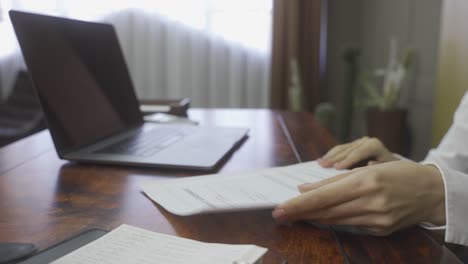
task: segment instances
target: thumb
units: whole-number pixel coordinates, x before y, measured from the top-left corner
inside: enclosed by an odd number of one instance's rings
[[[316,182],[312,183],[307,183],[299,185],[298,188],[301,193],[308,192],[308,191],[316,189],[329,184],[340,180],[356,172],[356,170],[360,170],[358,169],[357,169],[341,174]]]

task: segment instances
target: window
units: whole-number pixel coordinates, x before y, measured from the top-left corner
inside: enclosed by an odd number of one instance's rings
[[[11,9],[16,9],[71,17],[88,20],[94,20],[106,14],[129,8],[138,8],[149,12],[153,12],[210,34],[214,34],[233,42],[264,52],[269,52],[271,36],[271,18],[272,0],[156,0],[40,0],[0,0],[4,6],[4,11]]]

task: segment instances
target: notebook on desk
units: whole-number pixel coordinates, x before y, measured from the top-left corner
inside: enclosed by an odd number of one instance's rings
[[[10,16],[29,71],[42,106],[55,147],[59,157],[68,160],[105,163],[130,164],[134,165],[204,169],[213,169],[230,150],[247,135],[247,128],[221,127],[200,127],[188,125],[164,125],[144,122],[125,61],[113,25],[88,22],[16,11],[10,11]]]

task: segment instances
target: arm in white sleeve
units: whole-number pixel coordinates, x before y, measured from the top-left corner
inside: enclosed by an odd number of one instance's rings
[[[463,98],[458,108],[455,113],[452,125],[437,148],[430,151],[424,162],[429,162],[438,164],[438,165],[447,167],[451,169],[466,173],[468,173],[468,91]]]
[[[468,175],[466,174],[449,168],[438,166],[441,173],[444,179],[445,191],[446,221],[445,242],[459,244],[468,246],[468,194],[467,190],[468,184]]]
[[[433,164],[438,167],[443,177],[445,189],[446,215],[446,222],[445,241],[449,243],[463,244],[468,246],[468,93],[466,93],[454,116],[454,122],[438,147],[430,151],[423,163],[428,164]]]

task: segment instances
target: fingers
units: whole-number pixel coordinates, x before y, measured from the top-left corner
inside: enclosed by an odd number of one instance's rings
[[[347,169],[360,162],[370,158],[375,159],[381,162],[391,161],[395,159],[393,156],[378,139],[374,138],[364,137],[347,144],[341,145],[335,147],[326,154],[323,158],[319,160],[319,164],[323,167],[334,167],[337,169]]]
[[[342,161],[355,152],[356,149],[361,145],[368,141],[369,139],[368,137],[364,137],[360,139],[358,139],[350,143],[345,144],[336,146],[333,148],[328,152],[320,159],[319,160],[319,164],[323,167],[327,168],[332,167],[336,167]]]
[[[356,152],[357,148],[358,150],[364,142],[362,141],[358,142],[357,142],[351,146],[339,153],[334,157],[333,158],[333,167],[337,168],[340,167],[341,167],[341,163]]]
[[[365,140],[355,148],[354,147],[353,152],[349,154],[342,160],[337,164],[335,166],[336,169],[344,169],[348,168],[357,163],[364,160],[375,156],[376,154],[377,149],[375,145],[372,140]]]
[[[395,222],[385,214],[380,213],[376,213],[372,210],[367,210],[365,204],[367,200],[358,198],[346,203],[334,206],[321,210],[315,212],[311,212],[300,219],[302,220],[306,220],[328,225],[345,226],[352,226],[372,235],[381,236],[385,236],[400,228],[397,222]],[[280,223],[287,222],[293,222],[291,221],[279,221]]]
[[[343,175],[341,179],[322,186],[322,187],[308,191],[278,206],[273,213],[273,217],[280,222],[291,222],[297,220],[302,219],[309,214],[321,209],[330,207],[334,205],[345,203],[355,199],[360,196],[360,182],[351,175],[347,177]]]
[[[348,143],[348,144],[339,145],[334,147],[329,151],[320,159],[318,161],[321,166],[325,168],[333,167],[333,166],[335,163],[336,158],[335,157],[340,153],[348,148],[352,145],[352,143]]]
[[[366,196],[353,199],[340,203],[326,207],[315,209],[317,210],[311,210],[306,212],[300,216],[300,220],[308,220],[325,224],[345,224],[341,222],[344,219],[355,217],[362,215],[389,215],[386,211],[382,209],[380,205],[382,203],[375,202],[377,199],[372,196]],[[395,218],[388,218],[391,219],[397,219]]]
[[[353,200],[340,204],[310,212],[303,216],[303,220],[308,220],[325,224],[336,224],[341,220],[359,216],[364,215],[369,215],[374,213],[372,209],[367,207],[367,199],[358,198]]]
[[[394,231],[421,221],[421,212],[427,212],[427,207],[416,214],[412,205],[420,201],[411,202],[414,197],[421,201],[420,196],[415,197],[413,189],[408,185],[406,177],[399,176],[403,180],[395,184],[395,178],[400,174],[402,169],[410,173],[412,166],[418,166],[408,162],[399,162],[394,164],[388,163],[354,170],[317,183],[303,185],[299,187],[302,194],[278,206],[273,212],[273,216],[277,222],[293,222],[299,220],[308,220],[331,225],[354,226],[379,236],[388,235]]]
[[[315,189],[316,189],[329,184],[340,180],[356,172],[358,170],[354,170],[349,172],[337,175],[333,177],[322,180],[318,182],[312,183],[306,183],[298,186],[299,191],[302,193]]]
[[[335,163],[336,163],[343,159],[347,155],[356,147],[368,138],[366,137],[359,139],[349,143],[336,146],[329,151],[320,159],[319,160],[319,164],[323,166],[324,167],[333,167]]]
[[[327,160],[330,159],[336,155],[349,147],[357,141],[357,140],[354,141],[349,143],[338,145],[334,147],[326,153],[323,157],[323,159]]]

